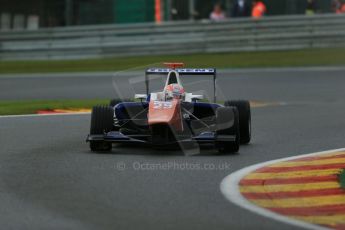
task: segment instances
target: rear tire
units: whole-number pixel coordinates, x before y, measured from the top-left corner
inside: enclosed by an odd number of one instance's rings
[[[113,107],[113,108],[118,104],[122,102],[122,100],[120,99],[112,99],[109,104],[109,106]]]
[[[238,109],[239,115],[240,136],[240,143],[243,144],[248,144],[251,140],[251,110],[249,101],[241,100],[236,100],[232,101],[229,101],[225,102],[225,106],[228,107],[235,107]]]
[[[92,108],[91,120],[90,135],[103,135],[108,132],[112,131],[113,127],[114,119],[114,111],[112,107],[106,106],[96,106]],[[104,151],[111,151],[113,145],[109,142],[103,141],[90,141],[90,147],[91,151],[97,152]]]
[[[221,107],[216,110],[217,128],[216,135],[231,135],[235,136],[235,141],[231,142],[220,141],[216,141],[216,145],[218,148],[219,152],[224,153],[236,153],[239,151],[240,145],[240,138],[239,119],[239,115],[238,111],[236,107]],[[234,119],[234,124],[230,127],[226,127],[229,125],[224,125],[228,122],[231,117],[235,118]],[[224,128],[225,129],[220,128],[223,126]]]

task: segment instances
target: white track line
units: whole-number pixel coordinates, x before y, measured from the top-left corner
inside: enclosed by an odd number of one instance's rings
[[[269,211],[270,210],[255,205],[242,196],[239,189],[239,184],[240,180],[250,173],[258,169],[278,162],[292,160],[307,157],[342,151],[345,151],[345,147],[341,149],[338,149],[307,154],[279,159],[257,164],[244,168],[229,175],[222,180],[220,187],[221,191],[226,198],[231,202],[245,209],[263,216],[269,218],[299,227],[307,229],[329,229],[327,228],[305,222],[294,219]]]
[[[39,117],[56,116],[66,116],[83,115],[89,115],[92,113],[88,112],[82,112],[78,113],[67,113],[51,114],[36,114],[20,115],[8,115],[0,116],[0,120],[2,118],[18,118],[35,117]]]

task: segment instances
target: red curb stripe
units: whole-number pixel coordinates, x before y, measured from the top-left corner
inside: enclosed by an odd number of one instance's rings
[[[306,162],[310,161],[319,160],[325,160],[334,159],[341,158],[345,158],[345,154],[344,153],[342,154],[332,156],[322,157],[323,156],[317,157],[309,157],[297,159],[287,161],[289,162],[301,162],[306,161]]]
[[[339,224],[335,226],[330,226],[333,228],[339,230],[345,230],[345,224]]]
[[[54,110],[40,110],[35,113],[40,114],[61,114],[64,112],[58,112]]]
[[[240,181],[240,185],[243,186],[262,185],[271,185],[290,184],[295,184],[314,183],[332,181],[338,180],[337,179],[337,175],[326,175],[328,176],[308,177],[289,178],[285,178],[279,179],[280,178],[271,179],[244,179]]]
[[[276,173],[298,171],[320,170],[327,169],[341,169],[345,167],[345,163],[338,163],[334,164],[330,164],[318,165],[300,166],[284,167],[267,167],[260,169],[254,172],[256,173]]]
[[[321,216],[330,215],[345,214],[345,205],[327,205],[323,206],[305,207],[280,208],[267,208],[272,211],[283,215],[294,216]]]
[[[332,189],[322,189],[308,190],[293,192],[277,192],[257,193],[253,192],[249,193],[242,193],[242,195],[248,199],[253,199],[251,200],[260,199],[270,199],[268,200],[274,199],[295,198],[313,197],[320,196],[341,195],[345,194],[345,191],[339,188],[336,188]]]

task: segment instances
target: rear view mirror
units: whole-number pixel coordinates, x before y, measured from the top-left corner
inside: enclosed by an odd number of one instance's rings
[[[191,93],[186,93],[185,101],[190,102],[195,102],[199,100],[203,100],[204,98],[204,96],[202,95],[194,95]]]
[[[192,95],[191,99],[193,100],[191,101],[199,100],[203,100],[204,98],[204,96],[202,95]]]
[[[142,101],[147,99],[147,95],[145,94],[135,94],[135,99],[138,99]]]

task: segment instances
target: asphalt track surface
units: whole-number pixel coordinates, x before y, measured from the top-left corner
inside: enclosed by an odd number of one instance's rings
[[[89,129],[90,115],[23,117],[0,117],[0,217],[1,229],[259,229],[292,229],[293,227],[259,216],[229,203],[220,192],[220,183],[225,176],[246,166],[270,160],[313,152],[344,147],[345,125],[345,92],[343,88],[345,84],[345,70],[341,68],[320,69],[224,71],[220,75],[218,84],[227,97],[276,102],[284,102],[278,105],[253,109],[253,140],[250,145],[242,147],[238,155],[215,155],[213,150],[209,149],[202,150],[200,154],[193,156],[184,156],[180,151],[161,151],[135,146],[119,146],[110,154],[95,154],[90,152],[84,140]],[[110,97],[114,91],[111,77],[103,76],[55,76],[48,78],[36,76],[22,76],[0,77],[0,99],[85,98]],[[168,163],[174,164],[176,168],[151,170],[137,169],[138,165],[163,165]],[[182,168],[186,165],[208,165],[220,166],[219,170],[211,169],[191,170]]]

